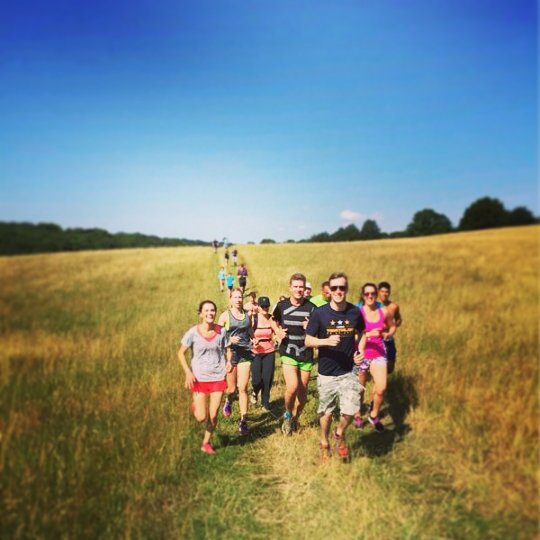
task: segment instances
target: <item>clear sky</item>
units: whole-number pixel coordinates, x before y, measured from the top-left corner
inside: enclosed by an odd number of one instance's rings
[[[538,214],[537,139],[537,10],[534,0],[378,0],[196,1],[167,0],[19,1],[5,4],[0,21],[0,220],[42,222],[208,240],[225,236],[236,242],[299,239],[373,217],[385,232],[405,229],[415,212],[427,207],[446,214],[456,226],[467,205],[485,195],[499,198],[510,209],[523,204]]]

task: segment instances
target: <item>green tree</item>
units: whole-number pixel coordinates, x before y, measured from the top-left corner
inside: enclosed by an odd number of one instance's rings
[[[533,224],[537,222],[537,220],[530,210],[525,207],[517,207],[508,213],[507,224],[511,226],[526,225]]]
[[[260,243],[263,244],[275,244],[276,242],[275,240],[267,238],[263,238]]]
[[[364,223],[360,232],[360,239],[367,240],[376,239],[381,237],[381,233],[380,229],[378,225],[375,220],[368,219]]]
[[[448,233],[452,231],[452,225],[450,220],[446,215],[438,213],[431,209],[424,209],[415,213],[411,222],[407,227],[406,231],[408,236],[423,236]]]
[[[459,226],[459,230],[474,230],[501,227],[506,225],[508,214],[502,202],[497,199],[488,197],[483,197],[472,203],[465,211],[460,221]]]
[[[361,240],[361,234],[359,230],[355,224],[351,224],[346,227],[342,227],[340,228],[330,236],[331,241],[335,241],[337,242],[344,241]]]

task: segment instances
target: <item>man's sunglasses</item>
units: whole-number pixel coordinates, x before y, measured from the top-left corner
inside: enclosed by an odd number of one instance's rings
[[[344,292],[347,290],[347,286],[337,285],[339,286],[330,286],[330,290],[333,292],[337,291],[338,290]]]

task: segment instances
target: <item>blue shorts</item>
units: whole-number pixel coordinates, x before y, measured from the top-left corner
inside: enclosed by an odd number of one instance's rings
[[[387,359],[383,356],[372,359],[366,359],[364,358],[360,364],[355,366],[353,370],[357,375],[359,372],[365,373],[369,372],[371,364],[378,365],[382,365],[387,366]]]

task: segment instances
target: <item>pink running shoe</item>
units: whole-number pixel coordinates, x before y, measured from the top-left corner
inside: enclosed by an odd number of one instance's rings
[[[355,416],[354,419],[354,425],[356,429],[360,429],[364,427],[365,423],[365,422],[361,416]]]
[[[210,443],[204,443],[201,447],[201,451],[207,454],[212,455],[216,453],[214,449]]]

